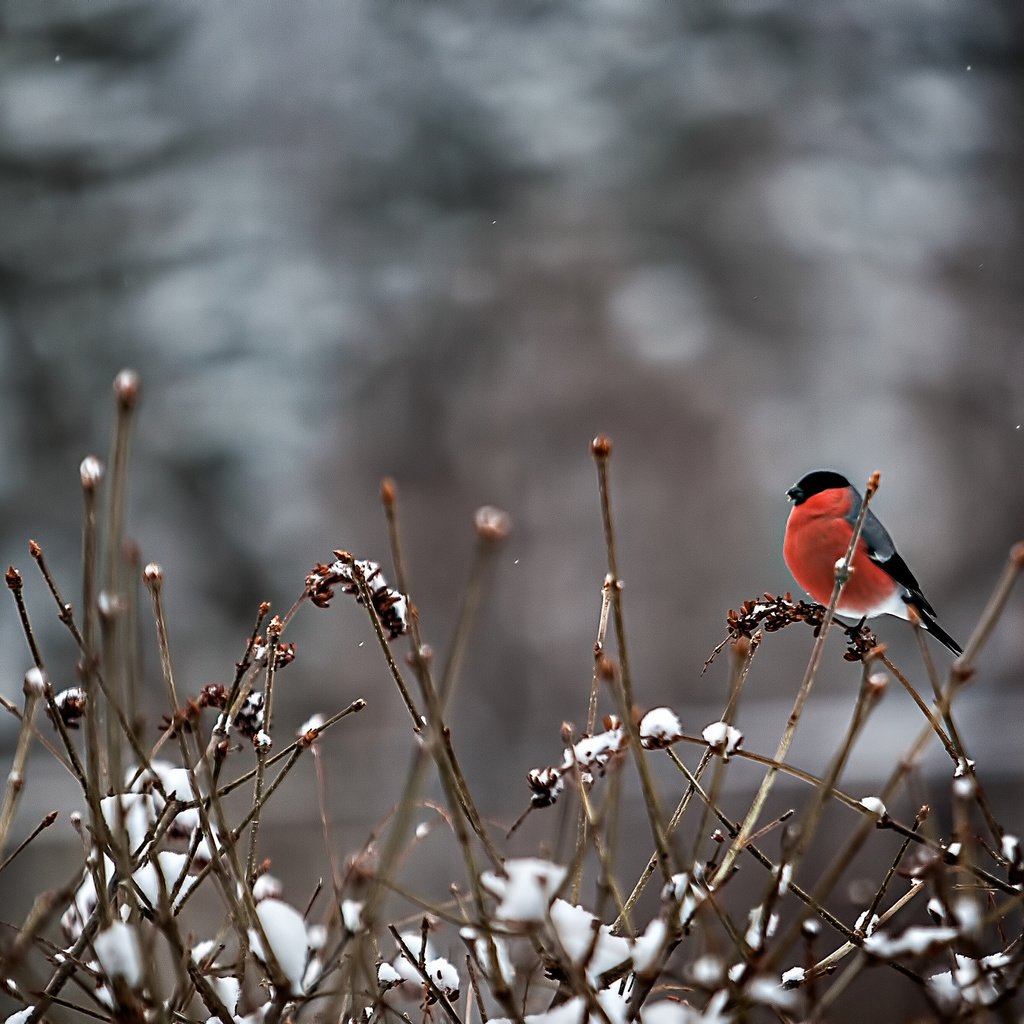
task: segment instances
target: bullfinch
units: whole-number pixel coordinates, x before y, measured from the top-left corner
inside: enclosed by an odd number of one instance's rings
[[[834,588],[836,563],[845,556],[862,503],[861,495],[842,474],[827,470],[817,470],[806,475],[786,492],[793,505],[787,524],[784,545],[784,559],[795,580],[818,603],[828,605]],[[960,656],[963,648],[935,622],[936,613],[922,593],[918,581],[897,551],[890,535],[869,508],[852,559],[852,572],[841,593],[836,611],[844,619],[858,620],[883,614],[891,614],[906,619],[915,619],[953,653]]]

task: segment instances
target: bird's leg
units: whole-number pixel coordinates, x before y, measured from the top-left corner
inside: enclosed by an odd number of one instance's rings
[[[866,614],[856,623],[845,627],[844,632],[851,642],[855,642],[860,636],[867,620]]]

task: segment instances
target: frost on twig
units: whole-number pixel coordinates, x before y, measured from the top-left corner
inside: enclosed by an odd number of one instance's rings
[[[738,751],[742,745],[744,738],[741,731],[723,720],[709,724],[702,732],[702,736],[711,751],[726,760]]]
[[[582,785],[589,786],[626,752],[629,739],[618,716],[609,715],[604,718],[604,731],[591,735],[585,736],[566,746],[560,764],[531,769],[526,779],[532,793],[531,802],[533,807],[539,808],[553,805],[564,788],[566,780],[577,776]],[[651,710],[639,718],[638,729],[642,747],[653,750],[667,748],[678,742],[684,735],[678,715],[669,707],[661,706]]]
[[[528,772],[527,780],[532,793],[531,802],[534,807],[546,807],[555,803],[564,786],[566,778],[578,772],[580,781],[584,785],[592,784],[596,775],[603,774],[610,762],[626,750],[627,737],[619,719],[614,716],[607,716],[604,722],[605,731],[592,736],[586,736],[565,748],[561,764],[532,769]]]
[[[642,747],[646,749],[660,749],[670,746],[679,740],[683,734],[683,729],[678,716],[670,707],[656,707],[648,712],[641,718],[638,728]]]

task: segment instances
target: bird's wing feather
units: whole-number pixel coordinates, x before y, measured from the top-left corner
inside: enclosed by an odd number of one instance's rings
[[[879,520],[869,508],[863,528],[862,536],[867,546],[870,559],[897,582],[909,591],[913,604],[931,616],[937,614],[924,597],[919,583],[906,563],[896,550],[894,542]]]

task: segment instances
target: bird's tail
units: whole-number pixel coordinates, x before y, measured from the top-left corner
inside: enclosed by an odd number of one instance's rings
[[[947,633],[940,627],[933,617],[916,605],[912,606],[923,627],[954,654],[959,657],[963,652],[962,647]]]

